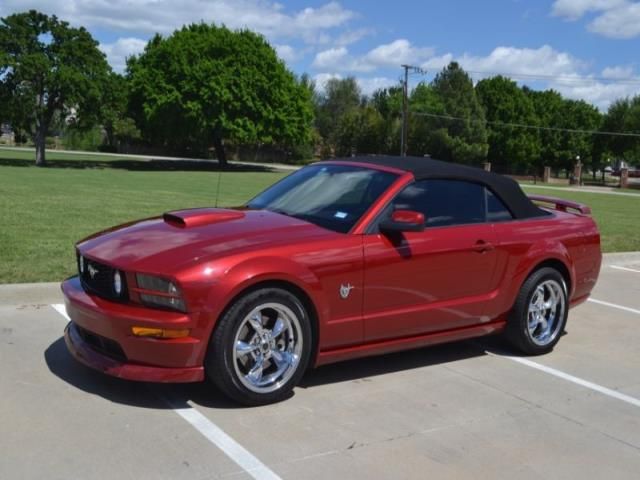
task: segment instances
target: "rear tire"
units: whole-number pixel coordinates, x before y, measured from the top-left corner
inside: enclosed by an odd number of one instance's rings
[[[241,297],[225,312],[214,330],[205,362],[206,374],[222,392],[233,400],[246,405],[262,405],[277,402],[290,396],[293,388],[300,380],[308,364],[312,347],[311,329],[309,316],[299,299],[287,290],[276,288],[264,288],[249,293]]]
[[[550,352],[558,342],[565,327],[568,314],[568,299],[566,283],[562,275],[556,269],[545,267],[536,271],[529,276],[522,286],[509,316],[506,332],[506,337],[511,344],[522,352],[528,355],[538,355]]]

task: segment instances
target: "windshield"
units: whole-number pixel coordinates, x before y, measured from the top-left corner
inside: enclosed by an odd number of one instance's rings
[[[348,232],[374,202],[397,178],[396,174],[364,167],[340,165],[322,165],[316,164],[301,169],[290,175],[257,196],[246,205],[250,209],[264,209],[302,219],[328,229],[343,233]]]

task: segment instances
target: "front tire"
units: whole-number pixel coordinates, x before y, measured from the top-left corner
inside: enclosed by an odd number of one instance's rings
[[[304,373],[309,361],[312,341],[309,315],[299,299],[288,291],[277,288],[265,288],[248,293],[241,297],[224,313],[214,331],[205,362],[205,368],[209,377],[222,392],[235,401],[248,405],[262,405],[276,402],[287,398]]]
[[[556,269],[544,267],[534,272],[523,284],[508,319],[506,337],[512,345],[527,355],[538,355],[550,352],[558,342],[565,327],[568,314],[567,288],[563,277]]]

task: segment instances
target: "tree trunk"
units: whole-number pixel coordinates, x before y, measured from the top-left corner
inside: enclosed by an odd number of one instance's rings
[[[227,168],[227,161],[223,142],[221,138],[215,135],[214,140],[214,147],[217,159],[221,168]]]
[[[45,152],[46,142],[46,130],[39,129],[35,136],[36,160],[36,166],[41,167],[46,166]]]

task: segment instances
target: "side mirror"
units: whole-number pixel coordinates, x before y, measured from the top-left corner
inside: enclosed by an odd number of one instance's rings
[[[425,226],[425,218],[423,214],[419,212],[410,210],[396,210],[391,215],[390,219],[382,221],[380,224],[380,230],[383,232],[420,232],[424,230]]]

